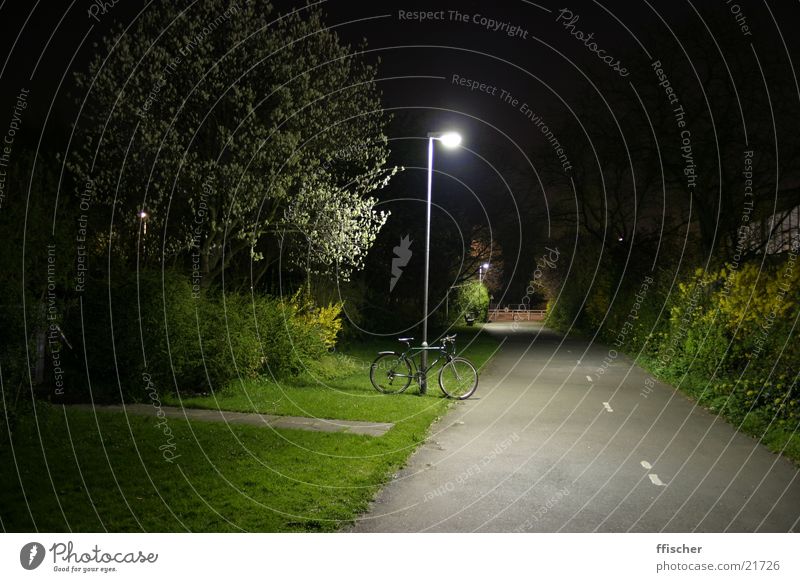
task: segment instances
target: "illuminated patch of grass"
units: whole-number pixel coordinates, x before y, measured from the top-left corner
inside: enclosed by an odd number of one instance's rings
[[[38,427],[34,415],[23,415],[14,423],[11,443],[6,435],[0,436],[0,518],[5,531],[334,531],[364,511],[375,494],[425,438],[430,425],[450,404],[433,385],[428,396],[419,398],[411,387],[407,394],[391,396],[376,393],[369,384],[367,363],[378,349],[388,349],[388,343],[354,346],[343,356],[351,362],[328,370],[325,379],[318,369],[285,382],[255,381],[235,385],[215,396],[183,398],[185,406],[346,419],[368,420],[397,423],[382,437],[288,430],[169,419],[170,441],[152,417],[99,413],[37,403]],[[497,345],[492,339],[482,336],[467,355],[483,364]],[[175,462],[166,461],[162,450],[172,445]]]

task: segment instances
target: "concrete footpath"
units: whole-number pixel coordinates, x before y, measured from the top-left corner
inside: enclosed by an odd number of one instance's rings
[[[159,409],[169,418],[184,419],[195,421],[222,422],[233,424],[241,424],[279,429],[287,429],[356,434],[380,437],[393,427],[394,423],[380,423],[364,421],[336,420],[304,417],[284,416],[214,410],[185,408],[165,406],[158,408],[147,404],[129,404],[124,406],[120,405],[75,405],[70,407],[99,412],[112,412],[156,416]]]
[[[432,434],[350,531],[365,532],[492,532],[595,532],[690,532],[796,532],[800,515],[800,478],[797,468],[717,417],[702,410],[671,387],[658,382],[627,359],[619,355],[601,376],[598,371],[609,349],[583,340],[566,339],[536,323],[524,323],[515,331],[511,324],[495,323],[484,328],[506,343],[483,372],[475,398],[459,403],[433,428]]]

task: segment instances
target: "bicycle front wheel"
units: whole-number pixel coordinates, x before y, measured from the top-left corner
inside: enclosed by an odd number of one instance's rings
[[[388,394],[400,393],[406,390],[410,384],[412,379],[412,372],[411,365],[407,359],[401,355],[392,353],[393,354],[382,354],[377,357],[372,364],[370,370],[370,379],[375,389],[380,392]]]
[[[478,384],[478,374],[474,365],[468,360],[464,358],[456,357],[444,365],[440,371],[439,376],[439,383],[442,390],[448,397],[461,400],[466,399],[473,395],[477,388]]]

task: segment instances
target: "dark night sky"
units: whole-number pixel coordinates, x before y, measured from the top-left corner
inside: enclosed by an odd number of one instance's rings
[[[600,46],[629,66],[649,60],[639,42],[659,59],[658,47],[671,54],[680,50],[667,25],[680,40],[686,21],[697,22],[696,10],[703,14],[712,30],[732,30],[738,28],[726,2],[598,2],[573,1],[565,5],[542,2],[537,4],[520,0],[493,2],[424,3],[378,2],[369,5],[333,0],[322,3],[329,22],[346,41],[355,45],[365,39],[372,54],[381,58],[380,77],[399,77],[382,83],[386,107],[425,107],[449,109],[459,112],[439,119],[452,119],[463,114],[476,116],[523,140],[528,132],[513,108],[494,97],[451,84],[453,73],[507,90],[556,121],[565,114],[565,103],[569,105],[594,82],[614,75],[554,21],[560,8],[567,7],[580,18],[576,28],[593,33]],[[36,122],[42,119],[52,102],[54,122],[68,122],[73,112],[72,102],[64,96],[71,86],[68,71],[83,68],[95,48],[94,43],[114,25],[127,25],[147,3],[122,0],[97,22],[86,15],[91,2],[84,0],[72,4],[48,2],[31,7],[31,3],[6,1],[1,4],[3,54],[9,56],[2,71],[3,103],[8,103],[19,86],[33,87]],[[761,2],[739,1],[754,35],[742,38],[742,50],[748,51],[751,41],[756,51],[781,51],[774,21]],[[769,2],[771,10],[781,27],[791,55],[800,53],[788,24],[800,21],[800,10],[796,3]],[[521,28],[528,38],[510,37],[502,31],[491,31],[471,19],[478,15]],[[420,22],[399,18],[399,11],[444,11],[444,20]],[[469,22],[452,21],[449,12],[455,10],[469,17]],[[708,53],[689,55],[695,60],[706,58]],[[297,4],[279,3],[284,10]],[[707,45],[710,53],[714,50],[709,36]],[[437,77],[441,79],[422,79],[413,77]]]

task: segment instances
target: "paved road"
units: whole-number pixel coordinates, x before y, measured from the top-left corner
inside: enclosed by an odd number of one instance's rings
[[[432,437],[411,457],[409,464],[379,495],[368,514],[361,517],[351,531],[445,531],[449,532],[500,531],[584,532],[793,531],[800,529],[800,476],[794,466],[718,418],[698,408],[671,387],[652,380],[648,374],[620,355],[602,376],[596,372],[609,349],[580,340],[567,340],[533,322],[514,331],[510,324],[497,324],[485,328],[506,342],[482,375],[477,398],[458,404],[433,429]]]

